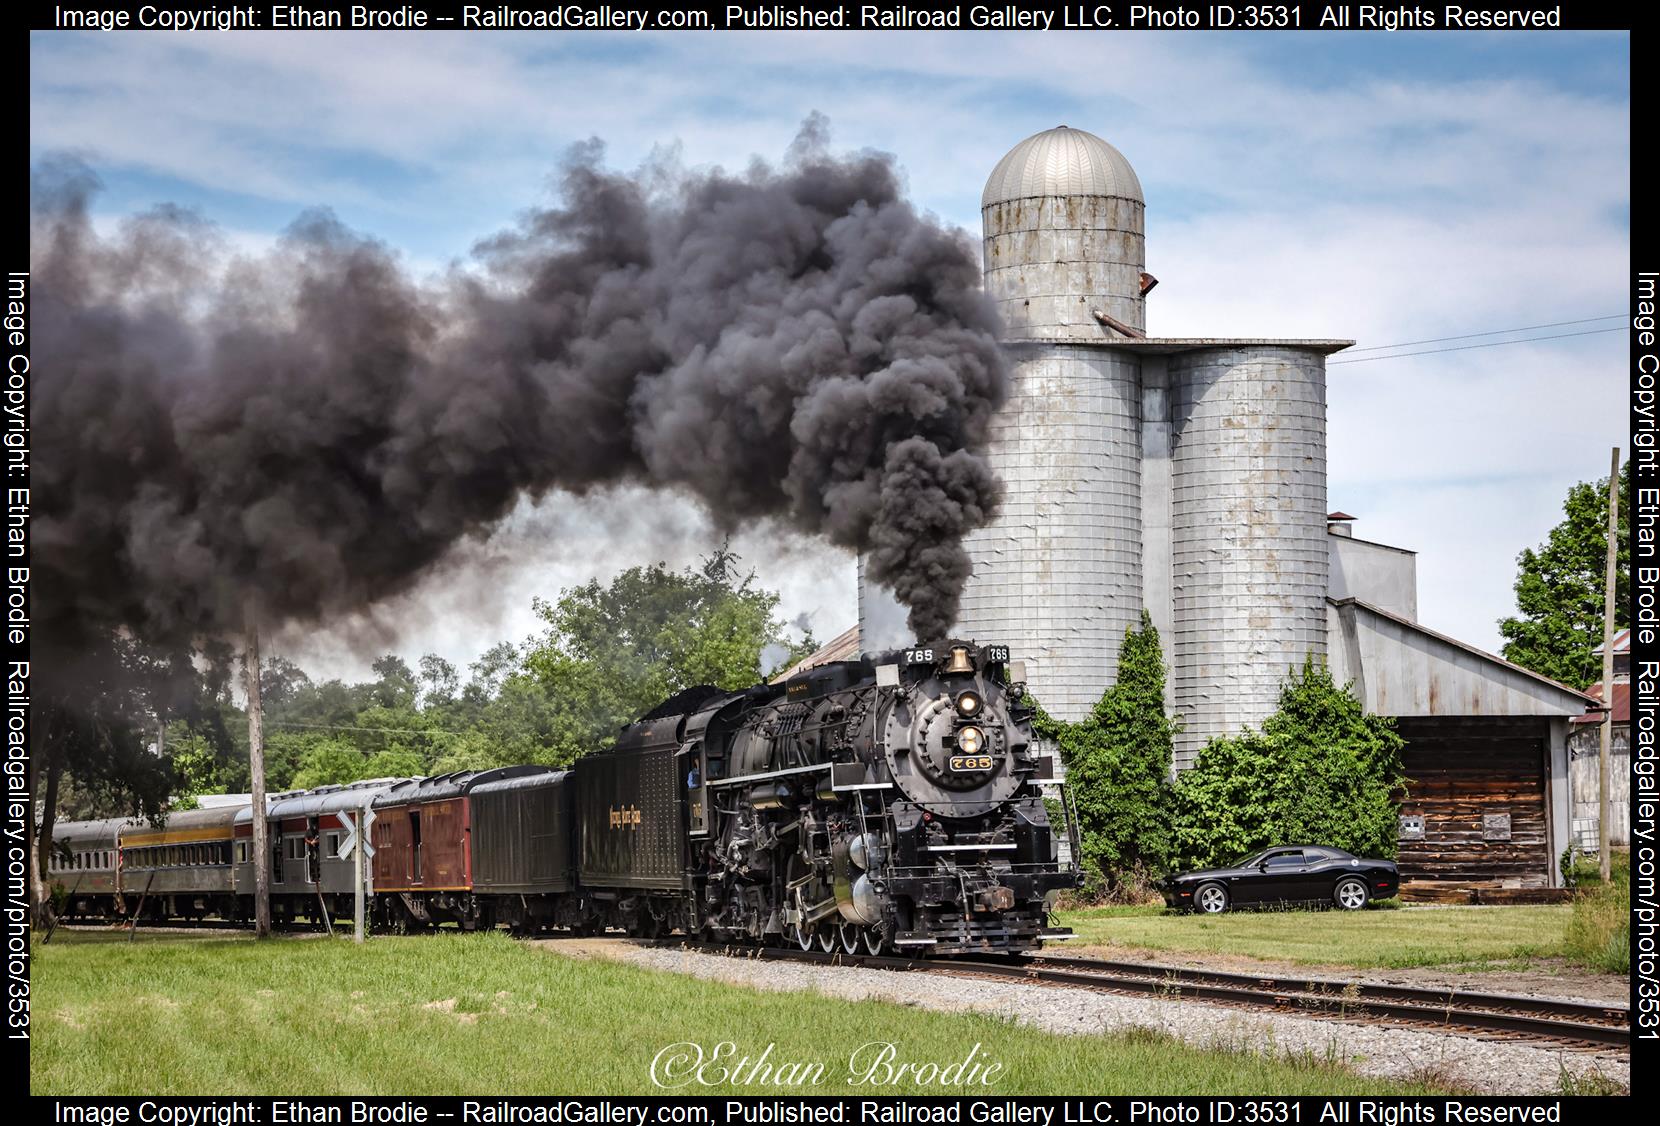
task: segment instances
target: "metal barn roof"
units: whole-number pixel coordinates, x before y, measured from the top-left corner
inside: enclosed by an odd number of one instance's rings
[[[1615,632],[1613,639],[1613,650],[1616,654],[1621,653],[1629,653],[1631,646],[1631,631],[1628,627]],[[1604,651],[1604,646],[1600,644],[1593,651],[1593,655],[1601,655]]]
[[[1368,711],[1391,716],[1578,716],[1597,701],[1586,694],[1356,598],[1328,599],[1328,662],[1335,681],[1351,681]]]
[[[855,624],[808,656],[770,678],[770,683],[779,684],[799,673],[826,663],[857,659],[860,654],[860,627]]]
[[[1629,724],[1631,720],[1631,686],[1629,682],[1616,681],[1613,687],[1612,722],[1616,724]],[[1594,710],[1575,717],[1572,722],[1576,724],[1600,724],[1603,718],[1602,697],[1602,686],[1600,682],[1591,686],[1587,691],[1597,702]]]

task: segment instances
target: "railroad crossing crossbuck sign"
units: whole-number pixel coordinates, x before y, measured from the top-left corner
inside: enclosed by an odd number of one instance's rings
[[[369,840],[367,830],[376,818],[372,809],[359,810],[355,819],[340,815],[336,815],[345,828],[345,836],[342,841],[337,856],[341,859],[349,859],[357,842],[357,830],[353,821],[361,822],[364,833],[363,847],[365,858],[373,858],[375,850]]]

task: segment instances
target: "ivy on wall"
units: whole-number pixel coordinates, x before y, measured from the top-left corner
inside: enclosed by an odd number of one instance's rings
[[[1118,678],[1083,721],[1068,723],[1038,712],[1036,731],[1057,744],[1078,814],[1086,894],[1112,896],[1145,888],[1149,878],[1167,871],[1222,865],[1258,848],[1279,844],[1325,844],[1366,856],[1392,858],[1396,851],[1398,804],[1406,783],[1401,766],[1402,741],[1389,718],[1366,713],[1360,701],[1312,659],[1286,679],[1276,712],[1259,727],[1207,743],[1194,766],[1171,782],[1172,745],[1178,727],[1164,708],[1165,670],[1157,632],[1144,612],[1140,626],[1127,631],[1120,654]]]
[[[1111,893],[1142,883],[1165,868],[1171,861],[1173,842],[1170,776],[1175,725],[1164,711],[1165,669],[1157,631],[1144,611],[1140,626],[1127,631],[1120,653],[1117,682],[1103,694],[1087,719],[1069,724],[1040,713],[1037,733],[1053,740],[1059,748],[1079,818],[1082,861],[1086,874],[1086,889]]]
[[[1202,750],[1195,766],[1181,775],[1174,786],[1175,861],[1182,868],[1217,866],[1264,846],[1300,843],[1330,845],[1367,857],[1393,858],[1396,853],[1398,802],[1406,781],[1401,766],[1402,741],[1389,718],[1370,714],[1346,687],[1335,684],[1328,669],[1310,659],[1283,686],[1278,709],[1256,731],[1248,728],[1235,737],[1214,739]]]

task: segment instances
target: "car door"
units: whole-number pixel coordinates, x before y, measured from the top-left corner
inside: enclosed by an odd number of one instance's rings
[[[1259,899],[1262,877],[1261,867],[1263,854],[1253,854],[1238,861],[1217,872],[1214,879],[1225,884],[1231,905],[1242,906],[1256,903]],[[1202,878],[1195,883],[1194,888],[1207,880]]]
[[[1257,884],[1257,901],[1264,903],[1281,902],[1298,898],[1301,879],[1305,873],[1305,857],[1302,849],[1279,849],[1268,853],[1262,861],[1263,871],[1253,882]]]
[[[1302,864],[1296,873],[1287,873],[1288,888],[1284,896],[1289,900],[1304,902],[1330,901],[1336,879],[1341,873],[1337,871],[1339,865],[1333,853],[1325,849],[1311,848],[1304,850]]]

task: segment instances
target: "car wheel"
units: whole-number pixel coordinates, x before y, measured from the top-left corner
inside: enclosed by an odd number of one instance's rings
[[[1359,878],[1347,878],[1337,884],[1334,894],[1334,901],[1339,908],[1346,910],[1359,910],[1365,906],[1369,897],[1367,885]]]
[[[1226,911],[1229,905],[1229,898],[1226,890],[1220,883],[1207,883],[1198,888],[1193,901],[1200,912],[1210,914],[1217,914]]]

